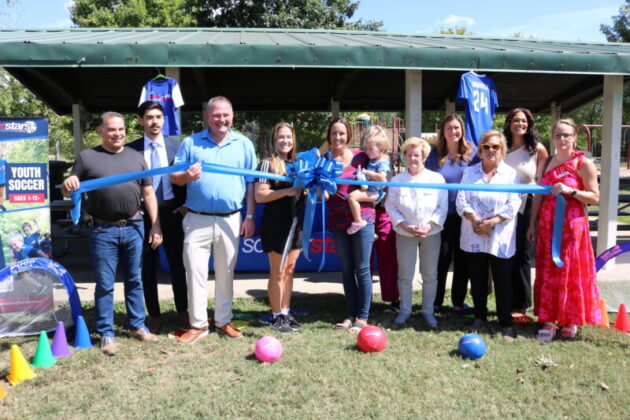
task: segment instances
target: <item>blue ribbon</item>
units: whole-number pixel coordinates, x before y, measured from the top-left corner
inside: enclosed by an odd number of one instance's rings
[[[365,181],[337,179],[341,174],[343,164],[328,157],[319,156],[316,148],[299,154],[295,162],[287,166],[287,176],[211,163],[202,163],[203,172],[235,175],[251,178],[263,178],[293,183],[294,188],[309,190],[303,227],[303,251],[307,259],[315,207],[318,196],[318,189],[335,195],[337,189],[337,184],[360,185],[391,187],[404,187],[449,190],[481,191],[532,194],[552,195],[550,186],[513,184],[431,184]],[[76,225],[80,219],[81,193],[143,178],[185,170],[193,164],[187,163],[173,166],[105,177],[81,182],[80,187],[70,195],[75,206],[71,213],[73,221]],[[556,195],[556,203],[552,242],[552,259],[559,268],[564,266],[560,253],[566,201],[562,195]],[[325,234],[325,204],[322,199],[323,234]],[[322,257],[321,269],[325,262],[325,252]]]

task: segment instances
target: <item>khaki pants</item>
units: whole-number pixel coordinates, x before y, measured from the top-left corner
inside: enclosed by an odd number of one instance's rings
[[[398,285],[400,297],[400,313],[412,314],[412,297],[413,281],[419,267],[422,280],[422,312],[428,314],[433,314],[435,298],[437,290],[437,268],[439,256],[441,240],[440,233],[422,238],[408,237],[400,234],[396,235],[396,241],[398,265]]]
[[[240,238],[241,216],[239,212],[226,217],[201,215],[189,213],[183,218],[184,240],[183,255],[188,291],[189,313],[190,323],[193,328],[208,328],[208,318],[207,314],[208,298],[207,287],[209,259],[212,251],[214,251],[215,291],[215,307],[214,318],[216,325],[220,327],[230,322],[232,317],[233,289],[234,268],[236,263]]]

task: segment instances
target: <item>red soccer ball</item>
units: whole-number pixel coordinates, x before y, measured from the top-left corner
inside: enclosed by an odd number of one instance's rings
[[[357,345],[360,350],[367,353],[374,352],[379,352],[386,348],[387,343],[387,339],[386,335],[384,331],[378,327],[374,326],[367,326],[362,329],[358,335],[357,340]]]

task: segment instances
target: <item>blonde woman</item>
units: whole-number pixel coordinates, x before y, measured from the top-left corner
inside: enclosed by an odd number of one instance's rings
[[[576,151],[577,127],[572,119],[563,119],[556,122],[552,130],[552,140],[557,152],[538,167],[538,177],[540,184],[552,186],[551,192],[555,194],[563,194],[567,202],[563,230],[561,257],[564,267],[557,267],[551,259],[551,248],[556,198],[548,195],[544,196],[536,195],[533,202],[529,229],[526,237],[532,242],[537,239],[536,260],[536,278],[534,288],[534,313],[544,325],[537,335],[538,340],[547,342],[553,339],[559,327],[562,337],[571,339],[577,335],[577,325],[597,325],[601,321],[600,296],[596,280],[595,261],[590,235],[588,218],[584,204],[597,204],[599,200],[599,191],[596,168],[592,161],[586,158],[583,152]]]
[[[294,189],[289,182],[274,181],[261,178],[255,184],[255,196],[257,203],[265,203],[261,224],[261,239],[263,251],[268,254],[270,265],[270,272],[268,284],[268,295],[273,317],[271,323],[272,328],[283,333],[289,333],[299,330],[300,326],[290,313],[290,304],[295,266],[300,253],[301,247],[302,224],[298,222],[284,266],[280,266],[282,256],[294,216],[301,218],[304,210],[303,191]],[[259,171],[286,175],[286,164],[291,162],[295,159],[297,142],[293,126],[284,122],[275,125],[271,133],[271,155],[260,163]]]
[[[398,287],[400,295],[399,313],[393,323],[401,325],[408,321],[412,312],[412,284],[419,265],[423,283],[422,292],[422,315],[429,328],[437,328],[438,323],[434,315],[434,304],[437,288],[437,269],[440,250],[440,233],[443,228],[448,209],[448,194],[446,190],[413,188],[391,186],[389,191],[385,206],[397,235],[395,240],[398,259]],[[425,168],[424,163],[431,150],[427,142],[416,137],[411,137],[404,142],[402,149],[406,163],[406,171],[393,177],[391,182],[445,184],[444,176]]]

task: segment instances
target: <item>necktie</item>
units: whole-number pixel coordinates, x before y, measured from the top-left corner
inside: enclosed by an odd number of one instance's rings
[[[158,202],[158,204],[162,204],[164,200],[163,186],[162,175],[157,175],[152,178],[153,182],[153,187],[155,191]],[[153,141],[150,143],[152,148],[151,157],[151,169],[161,168],[162,166],[158,150],[159,144]]]

